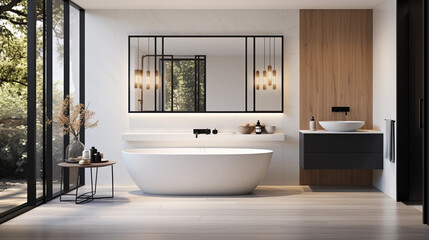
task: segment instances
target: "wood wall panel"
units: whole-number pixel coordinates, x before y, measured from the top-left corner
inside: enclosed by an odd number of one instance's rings
[[[311,116],[315,115],[316,121],[331,120],[361,120],[365,121],[364,129],[372,129],[372,101],[373,97],[372,82],[372,10],[300,10],[300,129],[308,129]],[[307,185],[372,185],[372,170],[305,170],[300,168],[300,184]],[[350,106],[350,111],[347,116],[343,113],[332,113],[331,106]],[[318,123],[316,129],[323,129]]]

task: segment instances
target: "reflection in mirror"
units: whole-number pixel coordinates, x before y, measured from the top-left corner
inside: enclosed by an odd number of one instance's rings
[[[255,38],[255,50],[256,54],[255,65],[255,90],[256,88],[255,97],[255,105],[256,111],[274,111],[282,108],[283,103],[282,100],[283,93],[282,78],[282,67],[283,67],[281,50],[282,48],[282,38]]]
[[[169,97],[166,98],[164,103],[165,111],[196,112],[205,112],[206,101],[205,96],[205,56],[185,56],[177,57],[171,56],[168,58],[164,57],[160,63],[164,70],[164,82],[165,90],[164,95]]]
[[[283,112],[283,36],[129,36],[129,112]]]

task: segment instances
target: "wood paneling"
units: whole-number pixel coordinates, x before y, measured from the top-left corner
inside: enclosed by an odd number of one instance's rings
[[[311,169],[307,170],[300,167],[300,185],[308,185],[331,186],[372,186],[372,170],[318,170]]]
[[[361,120],[365,121],[364,129],[372,129],[372,65],[372,10],[300,10],[300,129],[309,129],[309,119],[314,115],[317,121],[330,120]],[[300,184],[317,185],[372,185],[372,170],[305,170],[300,168]],[[347,116],[343,113],[332,113],[331,106],[350,106],[350,111]],[[324,129],[318,124],[317,129]]]

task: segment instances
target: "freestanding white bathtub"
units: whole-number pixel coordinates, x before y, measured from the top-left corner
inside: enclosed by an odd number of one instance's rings
[[[130,175],[134,181],[143,192],[151,194],[194,195],[220,195],[243,194],[251,193],[263,178],[270,163],[273,150],[257,149],[221,148],[148,148],[146,149],[134,149],[122,151],[124,161]]]

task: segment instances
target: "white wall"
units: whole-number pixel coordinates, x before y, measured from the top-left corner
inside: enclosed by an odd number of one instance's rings
[[[385,119],[392,119],[396,120],[396,0],[386,0],[373,10],[373,16],[373,119],[374,129],[380,130],[385,132]],[[396,200],[396,164],[389,161],[388,159],[384,158],[384,170],[377,170],[373,172],[373,185],[385,193],[392,198]],[[401,162],[401,159],[396,160]]]
[[[245,71],[243,71],[245,65],[243,56],[219,56],[207,55],[206,64],[206,109],[209,111],[245,111],[245,82],[243,81],[245,78]]]
[[[115,168],[115,185],[133,185],[122,161],[121,150],[128,146],[121,139],[121,134],[128,131],[165,132],[190,132],[194,128],[217,128],[222,131],[233,131],[238,124],[260,120],[268,124],[275,125],[286,134],[285,144],[268,145],[262,142],[259,146],[273,147],[276,153],[271,163],[267,176],[264,180],[263,184],[286,184],[295,185],[299,184],[298,134],[299,118],[299,10],[86,10],[86,101],[91,103],[90,108],[96,112],[96,118],[100,120],[98,128],[87,130],[86,137],[86,143],[89,147],[94,145],[105,154],[105,157],[118,162]],[[128,34],[256,34],[284,34],[285,42],[285,83],[284,114],[128,114],[127,101],[128,52],[127,39]],[[102,170],[100,182],[108,184],[108,180]],[[195,141],[195,145],[202,144]],[[258,147],[253,145],[247,145],[251,147]]]

